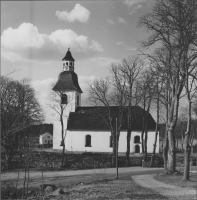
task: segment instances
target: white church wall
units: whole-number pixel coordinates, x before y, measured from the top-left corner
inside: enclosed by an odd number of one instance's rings
[[[155,131],[150,131],[149,133],[148,131],[147,142],[147,153],[152,153],[153,151],[153,147],[155,140]],[[159,153],[159,133],[157,137],[156,154],[157,153]],[[145,134],[144,137],[145,139]]]
[[[66,143],[66,149],[69,151],[78,151],[85,152],[83,151],[92,152],[112,152],[112,148],[109,147],[109,142],[110,132],[104,132],[82,131],[67,131]],[[91,147],[85,147],[85,137],[86,135],[90,135],[91,137]]]
[[[86,152],[84,151],[91,152],[112,152],[112,147],[108,146],[110,145],[110,139],[111,133],[106,131],[95,132],[93,131],[67,131],[67,133],[65,141],[66,150],[69,151],[75,151]],[[127,141],[124,141],[126,135],[126,131],[125,133],[121,134],[120,139],[119,152],[125,152],[125,142]],[[85,137],[86,135],[90,135],[91,137],[91,147],[85,147]],[[58,149],[62,149],[62,147],[58,145],[61,142],[58,142],[58,138],[55,146],[54,144],[54,148]],[[123,138],[124,136],[124,140]]]
[[[77,106],[81,106],[81,94],[79,92],[75,91],[66,91],[68,92],[64,92],[67,96],[68,97],[67,102],[68,102],[66,112],[68,116],[69,111],[70,112],[75,112],[75,111],[77,107]],[[76,99],[79,98],[79,100]]]
[[[62,129],[61,126],[61,122],[59,121],[54,121],[53,124],[53,149],[62,149],[62,146],[60,146],[62,139],[61,133]],[[67,127],[67,121],[65,118],[64,123],[64,127]]]
[[[66,108],[64,112],[64,128],[66,131],[67,125],[67,117],[68,117],[70,112],[75,112],[77,105],[77,96],[79,96],[79,107],[81,104],[81,94],[79,92],[75,91],[70,91],[72,92],[66,92],[68,99],[68,103]],[[53,149],[62,149],[62,145],[61,147],[60,145],[62,139],[61,132],[61,122],[59,121],[54,121],[53,124],[53,136],[54,134],[53,141]]]
[[[155,140],[155,131],[151,132],[148,132],[147,148],[147,152],[150,153],[154,152],[153,151],[153,147]],[[157,153],[159,153],[159,133],[157,137],[156,154]]]
[[[68,102],[66,112],[67,116],[69,113],[70,112],[75,112],[76,108],[76,92],[75,91],[71,91],[69,92],[65,92],[67,95],[68,99],[67,100]]]
[[[110,145],[110,139],[111,133],[108,131],[67,131],[67,133],[65,141],[65,147],[67,151],[73,151],[86,152],[84,151],[91,152],[112,152],[112,147],[108,146]],[[135,153],[135,145],[139,145],[140,149],[140,153],[142,153],[141,140],[141,132],[132,132],[130,145],[131,153]],[[126,151],[127,143],[126,139],[127,135],[126,131],[120,133],[119,144],[119,152],[121,153],[125,153]],[[149,132],[148,135],[147,145],[147,149],[148,153],[152,153],[153,149],[155,134],[154,132]],[[54,131],[57,131],[59,135],[59,141],[57,136],[56,140],[55,137],[53,143],[53,148],[56,149],[63,149],[60,145],[61,137],[61,127],[59,123],[59,131],[57,125]],[[86,134],[91,136],[91,147],[85,147],[85,138]],[[134,143],[134,137],[136,136],[140,136],[140,143]],[[156,153],[159,153],[159,145],[157,145],[156,149]],[[159,138],[158,141],[159,143]]]
[[[77,92],[76,90],[75,92],[75,106],[78,107],[76,106],[81,106],[81,93]],[[78,98],[80,99],[77,99]]]

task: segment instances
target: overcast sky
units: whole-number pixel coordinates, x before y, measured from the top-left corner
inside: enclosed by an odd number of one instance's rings
[[[1,74],[5,75],[16,69],[17,71],[9,76],[15,79],[20,80],[24,78],[29,78],[33,86],[38,93],[38,97],[45,111],[46,119],[46,123],[53,123],[53,118],[47,110],[46,105],[52,82],[56,81],[60,72],[62,71],[62,59],[65,55],[69,46],[75,61],[75,71],[78,75],[79,79],[79,83],[84,93],[82,95],[82,105],[86,105],[85,97],[87,86],[87,81],[91,81],[96,77],[103,77],[109,74],[110,63],[115,62],[119,62],[125,57],[139,53],[138,51],[141,40],[146,38],[147,34],[144,29],[137,27],[140,17],[148,12],[151,12],[154,2],[153,0],[122,0],[118,1],[39,1],[1,1]]]

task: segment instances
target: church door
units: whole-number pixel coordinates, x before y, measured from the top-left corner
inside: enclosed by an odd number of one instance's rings
[[[140,153],[140,146],[139,145],[135,145],[135,153]]]

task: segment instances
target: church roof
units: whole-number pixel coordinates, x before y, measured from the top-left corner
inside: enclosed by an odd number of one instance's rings
[[[56,84],[53,88],[54,91],[70,91],[75,90],[79,92],[79,93],[83,93],[79,85],[78,81],[78,77],[76,73],[72,71],[64,71],[59,74],[58,80]]]
[[[75,61],[75,60],[72,56],[71,51],[70,53],[70,48],[68,48],[68,50],[65,56],[62,60],[63,62],[63,60],[70,61]]]
[[[103,119],[102,117],[100,117],[98,113],[103,113],[101,114],[107,116],[106,108],[102,106],[100,107],[77,107],[76,111],[75,112],[71,112],[69,116],[67,128],[69,130],[81,130],[106,131],[110,131],[109,127]],[[141,107],[137,106],[134,106],[130,109],[132,109],[132,113],[134,113],[134,118],[132,131],[141,131],[143,127],[143,111],[144,111]],[[118,117],[118,113],[119,109],[117,106],[110,106],[110,110],[112,118],[112,123],[114,128],[115,126],[115,122]],[[123,117],[122,122],[121,130],[127,130],[128,125],[127,120],[127,107],[124,107]],[[148,130],[155,130],[156,124],[153,118],[149,112],[148,117]],[[106,120],[108,118],[106,117],[105,117]]]

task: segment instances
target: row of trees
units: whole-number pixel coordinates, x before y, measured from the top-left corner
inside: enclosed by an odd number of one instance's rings
[[[142,114],[143,121],[142,134],[141,132],[142,142],[142,152],[144,153],[144,157],[145,163],[147,160],[147,145],[148,123],[148,116],[151,106],[157,106],[158,113],[157,120],[155,144],[153,150],[153,154],[155,154],[156,144],[157,140],[159,117],[159,105],[158,94],[159,96],[158,80],[157,76],[146,66],[149,64],[137,56],[124,58],[121,63],[115,63],[111,64],[110,71],[111,76],[106,78],[94,80],[92,83],[89,83],[88,100],[92,106],[105,106],[105,112],[101,112],[97,112],[107,124],[111,130],[113,143],[113,150],[114,156],[116,151],[116,127],[113,121],[114,121],[113,116],[111,112],[110,106],[117,106],[119,109],[117,116],[117,131],[118,135],[117,139],[119,142],[119,137],[122,123],[123,113],[124,111],[127,115],[127,146],[126,157],[128,164],[129,162],[131,133],[133,130],[136,114],[135,106],[140,105],[144,110]]]
[[[140,25],[145,27],[150,33],[150,37],[142,43],[144,47],[149,47],[153,45],[157,45],[157,47],[152,55],[149,56],[154,66],[155,70],[162,74],[167,81],[166,84],[166,93],[164,97],[166,108],[166,139],[164,151],[164,159],[165,169],[171,172],[175,172],[176,168],[175,161],[176,157],[175,152],[175,129],[178,117],[179,101],[183,92],[185,92],[188,103],[188,118],[187,129],[185,133],[185,143],[184,147],[185,151],[185,168],[184,179],[189,179],[189,165],[190,147],[189,142],[191,122],[191,113],[192,99],[195,95],[196,83],[197,59],[196,61],[197,53],[197,2],[194,0],[166,0],[168,1],[159,0],[155,5],[153,12],[144,16],[140,21]]]
[[[142,47],[146,49],[154,46],[154,50],[151,54],[141,53],[141,57],[131,57],[123,59],[122,63],[113,63],[110,68],[111,76],[104,79],[99,79],[89,84],[88,100],[92,105],[96,106],[100,105],[105,106],[108,117],[104,119],[109,126],[111,130],[113,141],[113,152],[116,153],[116,146],[115,127],[113,126],[109,106],[115,105],[119,106],[118,127],[118,140],[120,135],[123,107],[127,105],[128,113],[127,149],[126,156],[129,163],[130,142],[133,118],[134,114],[130,106],[140,105],[145,109],[144,114],[142,136],[146,140],[142,144],[142,149],[146,162],[147,121],[147,116],[152,104],[156,107],[157,112],[156,123],[156,134],[158,131],[158,124],[160,120],[161,112],[166,114],[161,117],[165,119],[166,128],[164,149],[163,153],[165,170],[173,174],[176,170],[175,137],[175,129],[177,124],[180,99],[184,97],[188,103],[187,112],[187,127],[184,136],[185,167],[184,176],[185,180],[189,179],[190,141],[191,135],[192,109],[196,109],[195,104],[197,101],[197,43],[197,2],[194,0],[157,0],[152,13],[147,14],[140,19],[139,27],[145,27],[149,33],[149,37],[142,42]],[[154,154],[156,145],[153,147],[153,154]]]

